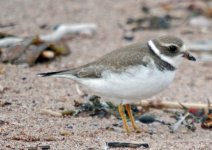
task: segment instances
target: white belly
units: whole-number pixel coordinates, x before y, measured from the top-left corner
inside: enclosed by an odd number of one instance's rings
[[[113,102],[117,104],[123,102],[124,102],[128,103],[137,101],[151,97],[165,89],[172,81],[174,79],[175,71],[168,71],[166,70],[162,71],[158,70],[155,68],[149,68],[142,66],[140,67],[132,68],[122,73],[111,74],[111,72],[106,72],[103,74],[103,78],[99,79],[83,79],[81,83],[82,84],[89,90],[94,93],[100,96],[105,97],[107,101],[108,100]]]

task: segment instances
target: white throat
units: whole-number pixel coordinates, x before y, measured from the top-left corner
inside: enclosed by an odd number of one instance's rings
[[[181,55],[175,57],[171,57],[161,54],[160,51],[156,46],[152,40],[149,40],[148,42],[148,46],[152,49],[155,54],[161,58],[159,59],[161,59],[166,62],[173,66],[173,67],[178,68],[179,64],[181,63],[182,57],[183,56],[179,56]]]

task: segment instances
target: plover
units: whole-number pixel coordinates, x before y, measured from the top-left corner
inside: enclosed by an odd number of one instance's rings
[[[107,100],[119,105],[118,108],[120,114],[123,121],[123,125],[127,133],[131,132],[130,131],[127,122],[126,117],[123,111],[123,104],[125,106],[133,128],[137,130],[138,129],[135,122],[131,109],[130,104],[153,96],[167,88],[169,84],[174,80],[175,73],[183,59],[183,58],[187,58],[189,60],[195,61],[195,57],[194,57],[187,51],[183,41],[179,38],[172,36],[164,36],[142,43],[138,43],[123,47],[113,51],[100,58],[95,61],[79,67],[61,71],[44,73],[38,74],[45,77],[47,76],[60,77],[64,78],[68,78],[75,81],[80,84],[92,93],[105,98]]]

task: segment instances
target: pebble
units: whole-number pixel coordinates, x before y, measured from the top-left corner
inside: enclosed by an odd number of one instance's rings
[[[152,115],[141,115],[143,116],[139,117],[139,121],[143,123],[148,124],[155,122],[155,117]]]
[[[67,123],[66,128],[73,129],[73,126],[69,124],[68,125]]]
[[[0,85],[0,93],[3,93],[4,89],[4,87]]]
[[[133,33],[130,31],[126,31],[124,34],[123,38],[128,41],[133,41],[134,37]]]
[[[43,145],[45,146],[41,145],[37,147],[41,148],[43,150],[49,150],[50,148],[50,146],[48,145]]]

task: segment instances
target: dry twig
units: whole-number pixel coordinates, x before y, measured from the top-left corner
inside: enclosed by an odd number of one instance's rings
[[[43,114],[50,115],[57,117],[61,117],[62,115],[62,113],[55,111],[47,109],[42,109],[41,111]]]
[[[200,109],[204,109],[210,107],[208,108],[212,109],[212,105],[208,106],[208,104],[196,103],[181,103],[177,102],[163,101],[154,101],[142,100],[139,104],[138,102],[138,106],[153,108],[159,109],[166,108],[182,109],[182,105],[186,107],[187,108],[193,108]]]

